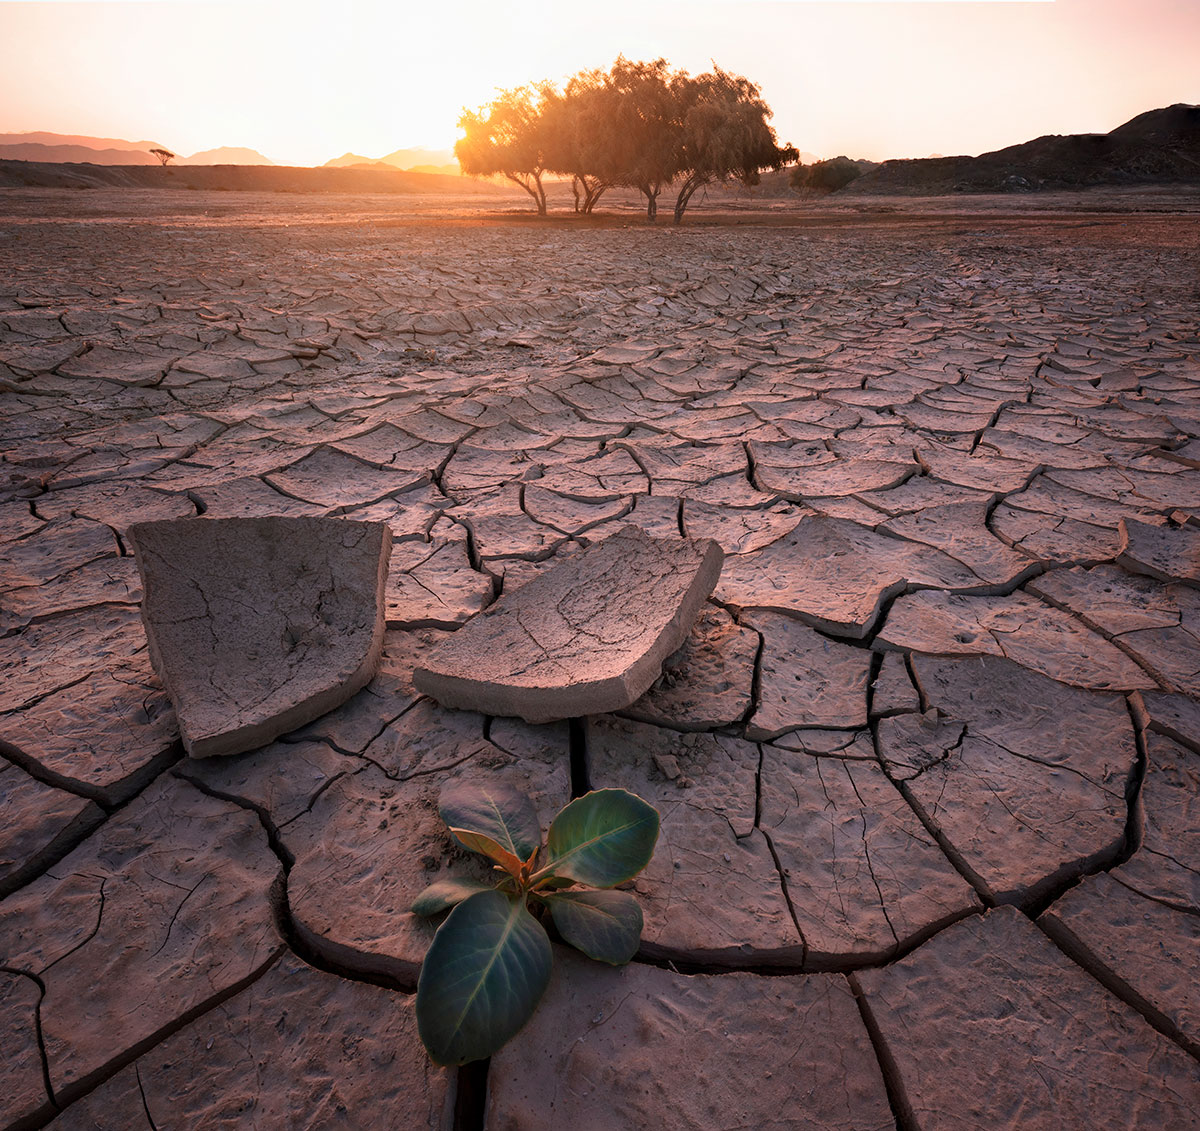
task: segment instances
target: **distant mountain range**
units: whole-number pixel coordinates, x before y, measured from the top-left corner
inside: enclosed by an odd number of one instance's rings
[[[1200,106],[1177,104],[1143,113],[1106,134],[1049,135],[975,157],[964,156],[888,161],[848,184],[841,193],[933,195],[955,192],[1018,192],[1078,189],[1101,185],[1200,182]]]
[[[198,152],[186,157],[178,157],[173,164],[189,166],[226,164],[260,166],[273,166],[277,163],[255,150],[243,147],[221,147]]]
[[[170,148],[159,142],[60,134],[37,131],[21,133],[0,133],[0,160],[21,160],[45,163],[87,163],[101,165],[156,165],[160,162],[150,151],[156,148]],[[375,167],[458,176],[460,171],[452,150],[433,150],[422,148],[399,149],[377,160],[350,152],[324,163],[324,167]],[[186,155],[178,154],[171,163],[176,166],[221,165],[273,166],[277,163],[256,150],[243,147],[220,147]]]
[[[0,134],[0,159],[55,163],[88,163],[102,165],[156,165],[160,162],[150,151],[156,148],[168,148],[157,142],[58,134],[42,132]],[[179,165],[237,164],[242,165],[275,165],[273,161],[251,148],[223,147],[193,154],[189,156],[178,155],[172,163]]]
[[[64,145],[79,146],[96,150],[112,149],[145,152],[152,148],[161,147],[161,143],[149,140],[131,141],[125,139],[82,135],[69,135],[37,131],[14,133],[0,133],[0,145],[21,144],[34,144],[55,146]]]
[[[349,152],[325,162],[325,167],[364,167],[385,166],[410,171],[457,175],[461,172],[452,150],[432,150],[421,148],[397,149],[381,158],[375,159]]]

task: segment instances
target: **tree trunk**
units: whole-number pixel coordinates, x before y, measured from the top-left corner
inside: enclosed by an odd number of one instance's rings
[[[581,179],[579,175],[575,174],[572,178],[572,190],[574,201],[574,210],[577,214],[588,211],[586,204],[588,193],[586,182]]]
[[[537,208],[537,214],[543,216],[547,214],[546,194],[541,179],[541,172],[518,173],[504,172],[503,176],[521,187],[534,198]]]
[[[608,183],[597,180],[589,186],[585,180],[585,185],[586,193],[583,210],[587,214],[591,214],[594,208],[604,193],[610,186]]]
[[[652,186],[648,183],[644,183],[638,186],[640,190],[647,199],[647,217],[649,222],[654,223],[657,215],[657,198],[661,190],[661,185]]]
[[[710,182],[712,178],[701,174],[693,173],[688,176],[681,188],[676,201],[674,211],[674,224],[679,225],[692,196],[697,189]]]

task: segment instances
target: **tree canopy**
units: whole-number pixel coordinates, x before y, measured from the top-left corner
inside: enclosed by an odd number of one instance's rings
[[[455,145],[455,154],[464,173],[476,176],[501,175],[517,184],[534,197],[539,215],[546,214],[546,199],[542,178],[551,167],[550,133],[555,117],[555,104],[562,98],[550,83],[542,83],[503,91],[490,103],[477,112],[465,110],[458,124],[464,135]]]
[[[671,70],[665,59],[637,63],[620,56],[607,72],[598,69],[578,72],[560,90],[548,81],[503,92],[478,111],[465,110],[458,125],[464,134],[454,149],[465,174],[480,176],[502,175],[531,193],[539,214],[546,214],[545,175],[572,178],[576,211],[589,213],[606,190],[617,185],[638,189],[646,199],[648,218],[655,219],[659,194],[669,185],[678,185],[673,218],[679,223],[694,193],[705,184],[732,179],[755,185],[761,169],[778,168],[797,159],[793,147],[779,145],[768,119],[773,115],[755,83],[717,67],[699,77]]]

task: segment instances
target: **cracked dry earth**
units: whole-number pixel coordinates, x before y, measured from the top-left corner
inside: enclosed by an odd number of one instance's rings
[[[1200,353],[1196,211],[1170,214],[930,211],[761,227],[695,223],[677,231],[395,219],[387,202],[15,192],[0,202],[0,372],[4,470],[0,738],[0,1128],[841,1128],[1198,1128],[1200,1121]],[[339,515],[384,519],[394,534],[383,667],[347,704],[265,748],[236,758],[189,760],[148,659],[126,529],[133,521],[201,515]],[[427,882],[477,866],[450,846],[434,807],[444,783],[502,777],[531,791],[545,816],[589,785],[634,789],[662,811],[660,849],[635,886],[647,918],[639,960],[617,971],[559,953],[553,984],[531,1024],[487,1065],[453,1073],[430,1066],[416,1037],[412,991],[432,931],[406,909]],[[728,558],[692,636],[644,698],[620,714],[538,726],[439,707],[410,686],[419,657],[504,592],[625,525],[718,540]]]

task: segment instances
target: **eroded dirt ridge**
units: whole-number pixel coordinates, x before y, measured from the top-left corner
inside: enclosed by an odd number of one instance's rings
[[[0,758],[0,1127],[452,1127],[1179,1128],[1200,1126],[1200,378],[1193,220],[1180,217],[1180,249],[1138,245],[1137,217],[994,232],[924,229],[606,231],[269,224],[76,221],[68,196],[45,194],[48,220],[0,225],[0,354],[4,447]],[[345,515],[387,521],[393,535],[384,662],[376,679],[341,707],[260,751],[230,759],[184,759],[173,714],[148,660],[126,530],[133,521],[201,515]],[[647,919],[641,960],[617,972],[565,957],[532,1024],[481,1073],[433,1070],[416,1040],[410,997],[431,928],[406,908],[428,882],[478,866],[450,846],[433,805],[445,782],[496,774],[530,791],[546,817],[588,784],[632,788],[662,811],[660,851],[635,885]],[[718,541],[727,560],[693,635],[645,697],[622,714],[540,726],[441,708],[411,688],[413,664],[497,595],[628,524]]]

